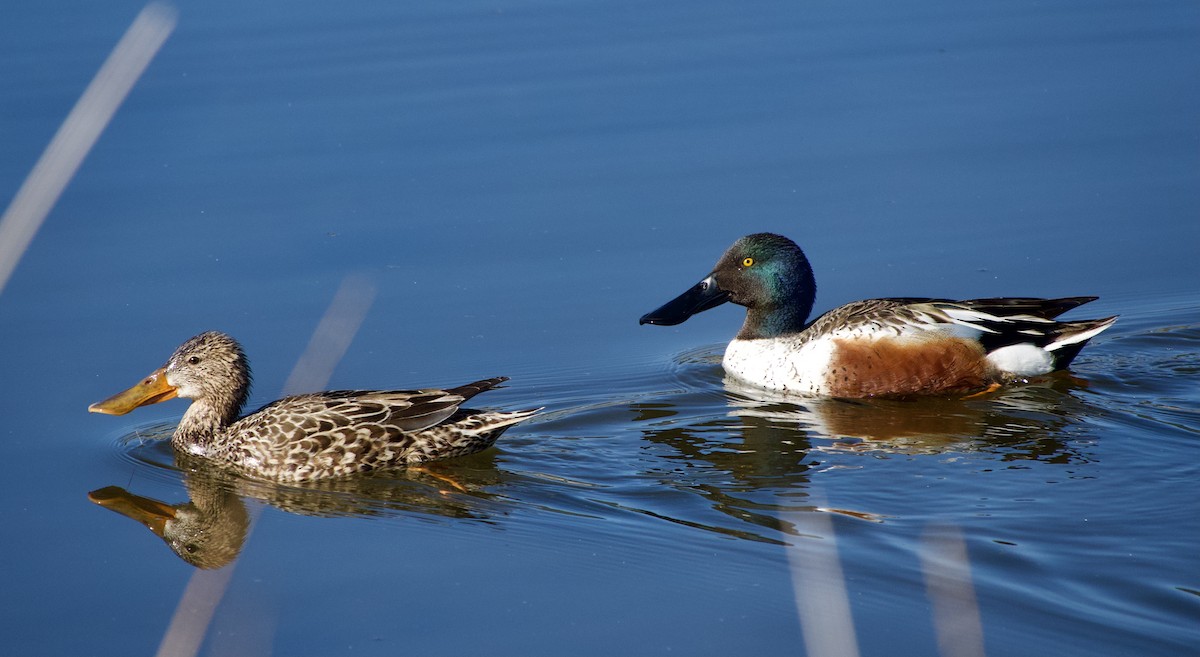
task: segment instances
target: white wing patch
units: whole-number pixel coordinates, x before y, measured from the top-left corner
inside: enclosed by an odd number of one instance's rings
[[[1023,322],[1045,324],[1051,325],[1055,324],[1054,320],[1048,319],[1027,314],[1019,314],[1002,316],[958,306],[937,306],[947,317],[956,323],[972,326],[982,331],[993,333],[999,333],[997,329],[989,328],[986,324],[1010,324],[1014,322]]]

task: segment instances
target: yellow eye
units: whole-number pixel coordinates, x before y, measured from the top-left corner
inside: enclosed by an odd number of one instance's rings
[[[751,257],[746,257],[742,262],[743,267],[750,267],[754,264],[755,260]]]

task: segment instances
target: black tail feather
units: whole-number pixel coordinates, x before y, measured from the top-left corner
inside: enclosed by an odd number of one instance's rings
[[[1098,296],[1081,296],[1062,298],[990,298],[966,300],[959,302],[963,306],[982,311],[1000,315],[1025,314],[1048,319],[1053,319],[1073,309],[1095,300]]]
[[[502,383],[509,380],[509,377],[501,376],[477,381],[446,390],[449,393],[462,396],[464,401],[471,398],[476,395],[495,388]]]

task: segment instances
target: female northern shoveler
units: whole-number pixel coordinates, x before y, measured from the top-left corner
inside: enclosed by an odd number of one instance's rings
[[[509,412],[484,412],[460,408],[463,402],[508,380],[500,376],[445,390],[435,389],[395,391],[333,391],[286,397],[238,419],[250,391],[250,368],[240,345],[233,338],[218,332],[206,332],[189,339],[159,368],[135,386],[89,408],[90,412],[122,415],[138,407],[180,397],[193,399],[172,437],[174,448],[231,465],[249,475],[289,482],[309,481],[469,454],[490,447],[505,429],[533,415],[538,409]]]
[[[1088,341],[1115,322],[1116,318],[1060,322],[1055,317],[1097,297],[1049,298],[998,298],[957,301],[927,298],[891,298],[853,302],[830,311],[807,324],[815,297],[815,282],[810,264],[801,249],[787,237],[765,232],[742,237],[725,252],[710,275],[683,294],[640,319],[640,324],[676,325],[695,314],[729,301],[748,308],[745,323],[726,351],[722,364],[730,375],[752,385],[790,393],[844,397],[897,396],[978,390],[1065,368]]]

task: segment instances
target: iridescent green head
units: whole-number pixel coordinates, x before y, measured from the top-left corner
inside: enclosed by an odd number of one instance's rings
[[[693,315],[729,301],[747,308],[747,319],[737,338],[744,339],[770,338],[802,330],[813,306],[816,288],[811,266],[801,249],[788,238],[772,233],[758,233],[743,237],[734,243],[719,260],[709,276],[680,296],[641,318],[641,324],[673,325],[681,323]]]

